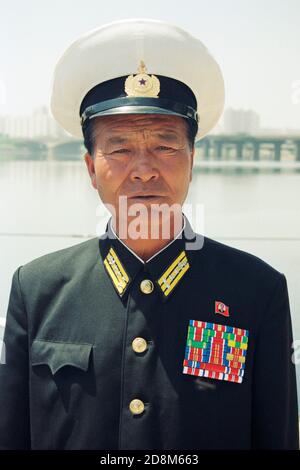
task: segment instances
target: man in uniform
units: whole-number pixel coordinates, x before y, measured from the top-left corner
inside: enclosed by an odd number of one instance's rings
[[[298,418],[295,367],[292,361],[292,331],[286,277],[259,258],[194,232],[188,219],[181,211],[192,175],[195,139],[203,138],[216,123],[223,109],[224,97],[223,79],[218,65],[202,42],[177,27],[160,21],[134,19],[111,23],[84,35],[67,49],[55,68],[51,106],[56,120],[75,137],[83,136],[87,150],[85,161],[93,186],[112,213],[103,236],[41,257],[17,269],[13,277],[5,334],[6,363],[0,366],[0,449],[7,449],[298,449]],[[164,211],[165,220],[157,207],[160,203],[174,211]],[[139,233],[136,223],[136,204],[140,206]],[[169,236],[161,236],[165,226],[171,228]]]

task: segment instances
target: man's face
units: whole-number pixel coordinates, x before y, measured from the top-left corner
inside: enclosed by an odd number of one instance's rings
[[[153,204],[166,204],[170,206],[175,203],[182,205],[187,195],[189,184],[192,178],[192,170],[194,150],[190,149],[187,136],[187,124],[183,118],[175,116],[150,115],[119,115],[94,118],[94,153],[93,157],[87,153],[84,158],[90,175],[93,187],[98,190],[100,197],[104,204],[113,206],[115,211],[119,213],[120,196],[127,196],[127,207],[135,203],[142,203],[148,208]]]

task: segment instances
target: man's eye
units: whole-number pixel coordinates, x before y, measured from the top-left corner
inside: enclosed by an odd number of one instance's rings
[[[163,146],[158,146],[157,148],[158,150],[167,151],[172,151],[175,150],[171,147]]]
[[[117,153],[121,153],[121,154],[125,153],[129,153],[130,151],[129,149],[123,148],[121,149],[115,150],[112,152],[113,154]]]

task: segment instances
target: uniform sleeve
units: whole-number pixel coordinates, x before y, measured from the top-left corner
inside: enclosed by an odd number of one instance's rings
[[[254,352],[253,388],[252,435],[253,448],[266,449],[299,449],[298,411],[295,366],[292,360],[293,348],[292,350],[293,337],[289,301],[286,278],[282,273],[279,282],[270,300],[260,326]]]
[[[29,401],[28,378],[28,346],[27,323],[26,313],[23,302],[19,279],[20,267],[15,272],[13,276],[3,341],[0,369],[0,450],[23,449],[30,449]]]

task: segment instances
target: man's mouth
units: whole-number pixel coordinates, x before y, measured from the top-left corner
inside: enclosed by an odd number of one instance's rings
[[[137,196],[132,196],[128,198],[131,199],[143,201],[149,201],[158,199],[162,197],[163,196],[157,195],[141,195]]]
[[[129,199],[145,199],[143,200],[158,198],[162,197],[161,195],[157,194],[134,194],[136,195],[128,196]]]

